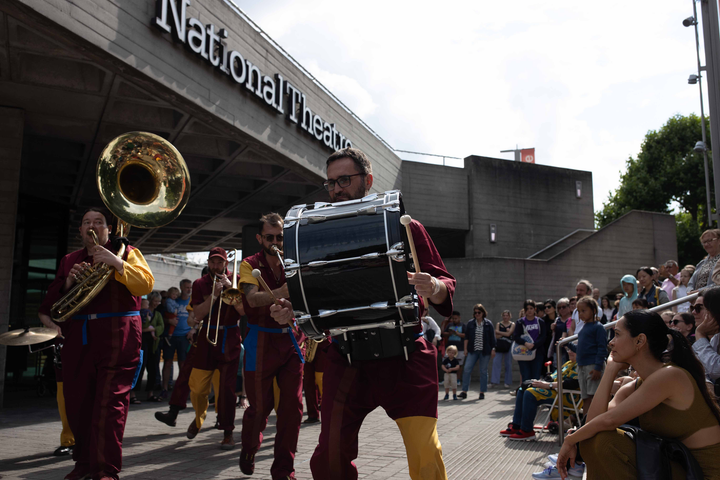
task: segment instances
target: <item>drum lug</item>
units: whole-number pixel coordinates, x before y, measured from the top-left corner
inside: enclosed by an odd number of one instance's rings
[[[399,206],[393,206],[386,209],[386,210],[390,212],[400,212],[400,210]]]
[[[296,223],[297,222],[292,220],[290,221],[285,220],[287,221],[284,223],[284,227],[285,229],[290,228],[292,228]]]
[[[293,313],[295,318],[298,323],[299,324],[303,324],[311,320],[311,315],[304,313],[306,312],[298,311],[294,311]]]

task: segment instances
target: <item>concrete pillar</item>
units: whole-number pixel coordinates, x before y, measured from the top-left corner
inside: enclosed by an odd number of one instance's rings
[[[8,331],[10,305],[16,222],[18,203],[19,184],[24,122],[24,111],[19,109],[0,107],[0,170],[2,174],[0,181],[0,334]],[[0,409],[3,405],[6,356],[6,347],[0,345]]]

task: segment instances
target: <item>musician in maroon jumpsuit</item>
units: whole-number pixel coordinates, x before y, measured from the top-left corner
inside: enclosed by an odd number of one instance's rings
[[[437,396],[438,380],[435,348],[418,335],[408,359],[401,355],[374,360],[354,360],[349,364],[346,355],[341,355],[337,342],[333,342],[327,353],[323,381],[322,422],[319,443],[311,460],[311,469],[315,480],[356,480],[359,473],[353,462],[358,452],[358,433],[365,417],[380,405],[397,424],[405,444],[411,479],[447,480],[437,430]],[[408,273],[409,283],[414,286],[418,295],[427,298],[441,316],[451,315],[455,280],[447,271],[430,237],[419,222],[413,220],[411,227],[420,266],[421,273]],[[352,148],[346,148],[331,155],[327,162],[327,180],[325,185],[333,202],[360,199],[368,193],[373,183],[371,164],[363,152]],[[283,324],[292,321],[293,311],[291,303],[284,300],[281,306],[273,305],[270,310],[274,319]],[[419,325],[415,334],[421,334]]]
[[[229,288],[232,284],[227,275],[227,253],[220,246],[210,250],[208,261],[208,274],[193,282],[191,304],[197,322],[204,320],[203,326],[197,333],[197,349],[192,358],[193,367],[189,379],[190,396],[195,412],[195,418],[188,428],[187,435],[191,439],[196,436],[206,418],[208,403],[208,396],[214,371],[219,370],[219,388],[216,392],[216,409],[218,417],[218,428],[224,431],[224,437],[221,443],[221,449],[230,450],[236,445],[233,436],[236,404],[235,385],[241,349],[241,335],[239,331],[239,323],[243,305],[227,305],[220,299],[224,288]],[[218,326],[218,313],[220,320]]]
[[[302,417],[302,387],[303,355],[299,345],[302,340],[301,335],[293,333],[291,329],[274,321],[270,315],[269,307],[273,302],[273,296],[262,288],[259,281],[251,273],[258,268],[264,281],[278,298],[288,296],[285,275],[279,259],[271,249],[272,245],[282,249],[283,219],[276,213],[264,215],[260,221],[260,233],[256,238],[263,248],[260,252],[244,259],[240,268],[240,281],[244,291],[243,302],[248,320],[248,331],[245,338],[244,383],[249,403],[243,418],[240,470],[250,476],[254,471],[254,457],[261,444],[268,417],[274,407],[273,380],[277,380],[279,395],[274,453],[271,475],[273,479],[294,479],[294,460]]]
[[[326,351],[329,347],[329,341],[326,339],[316,345],[316,351],[313,359],[311,360],[306,356],[303,375],[303,387],[305,395],[308,418],[302,423],[309,424],[320,422],[320,413],[319,406],[321,402],[323,391],[322,381],[324,369]],[[312,345],[313,339],[306,339],[306,345]]]
[[[85,248],[67,255],[62,259],[56,276],[39,311],[40,315],[49,317],[52,305],[76,284],[76,276],[88,265],[104,262],[115,269],[108,283],[90,302],[63,325],[64,345],[62,350],[63,390],[68,421],[76,442],[73,454],[75,468],[64,479],[69,480],[88,478],[99,480],[117,479],[122,465],[122,440],[128,412],[130,391],[140,358],[141,340],[141,319],[139,313],[141,296],[150,293],[154,284],[153,275],[139,250],[128,245],[122,260],[113,253],[116,249],[109,240],[108,214],[99,209],[89,209],[83,217],[80,233]],[[100,245],[95,245],[89,230],[96,232]]]

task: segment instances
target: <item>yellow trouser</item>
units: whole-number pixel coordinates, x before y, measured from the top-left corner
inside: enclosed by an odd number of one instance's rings
[[[211,384],[214,389],[216,398],[215,409],[217,414],[217,405],[219,397],[219,380],[220,374],[219,370],[210,371],[193,368],[189,380],[190,394],[191,402],[195,411],[196,423],[197,428],[200,429],[202,426],[206,417],[209,403],[208,398]]]
[[[61,446],[66,447],[74,446],[76,441],[68,423],[65,407],[65,403],[63,391],[63,382],[57,382],[57,392],[56,397],[58,405],[58,408],[61,419],[62,426],[61,439]]]
[[[396,420],[405,444],[410,476],[412,480],[448,480],[442,457],[442,450],[436,430],[437,418],[418,416],[400,418]]]

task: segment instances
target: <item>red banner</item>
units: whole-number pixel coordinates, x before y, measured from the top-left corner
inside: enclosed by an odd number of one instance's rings
[[[536,149],[533,148],[529,149],[522,149],[521,152],[521,161],[524,163],[535,163],[535,150]]]

